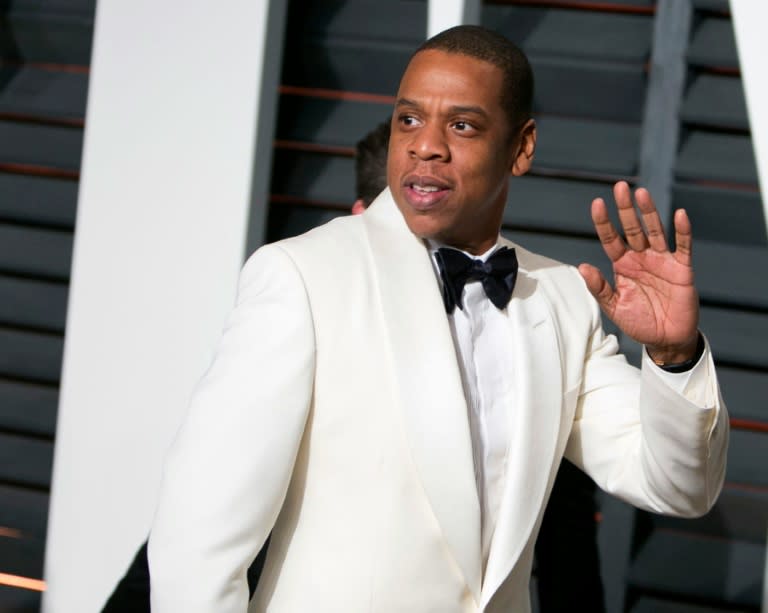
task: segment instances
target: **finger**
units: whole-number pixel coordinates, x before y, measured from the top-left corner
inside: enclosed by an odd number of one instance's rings
[[[613,261],[618,260],[627,250],[625,245],[622,239],[611,222],[607,210],[607,206],[602,198],[597,198],[592,202],[591,211],[591,216],[599,239],[607,256]]]
[[[660,252],[668,251],[668,247],[662,221],[660,217],[650,194],[645,188],[640,188],[635,191],[635,198],[639,209],[642,215],[648,242],[653,250]]]
[[[674,218],[675,234],[676,250],[674,254],[676,260],[680,263],[690,267],[692,264],[692,227],[686,211],[682,209],[675,210]]]
[[[616,299],[616,295],[609,283],[605,279],[600,271],[595,267],[589,264],[583,263],[579,265],[578,270],[584,279],[588,289],[605,313],[612,318],[615,307]]]
[[[620,181],[615,184],[614,189],[614,196],[617,205],[619,217],[624,233],[626,241],[630,248],[635,251],[642,251],[648,248],[648,241],[632,201],[629,185],[624,181]]]

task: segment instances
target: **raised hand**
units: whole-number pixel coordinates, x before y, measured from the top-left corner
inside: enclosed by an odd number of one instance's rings
[[[694,276],[691,261],[692,239],[690,222],[684,209],[676,210],[674,217],[676,252],[669,250],[661,221],[649,192],[641,187],[634,192],[640,216],[636,213],[628,184],[622,181],[614,185],[614,194],[625,239],[620,236],[609,219],[606,204],[601,197],[592,202],[591,215],[599,238],[613,266],[615,288],[608,283],[598,269],[588,264],[582,264],[578,267],[589,289],[607,316],[627,335],[646,346],[652,359],[665,363],[679,363],[690,359],[696,351],[699,315],[698,296],[693,283]]]

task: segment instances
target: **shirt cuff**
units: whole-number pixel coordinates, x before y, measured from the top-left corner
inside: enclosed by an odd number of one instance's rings
[[[690,402],[701,407],[710,407],[714,405],[713,387],[710,383],[710,370],[708,366],[710,359],[710,347],[705,337],[704,339],[705,345],[704,350],[696,364],[690,370],[680,373],[673,373],[666,371],[654,363],[648,354],[647,350],[643,348],[643,354],[644,368],[651,370],[669,387],[674,391],[685,397]]]

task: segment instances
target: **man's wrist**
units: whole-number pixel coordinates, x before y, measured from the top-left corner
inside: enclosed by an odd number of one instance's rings
[[[654,363],[666,372],[677,373],[685,372],[693,368],[698,362],[703,354],[705,347],[704,337],[698,332],[696,339],[682,348],[661,350],[657,348],[646,347],[649,356]]]

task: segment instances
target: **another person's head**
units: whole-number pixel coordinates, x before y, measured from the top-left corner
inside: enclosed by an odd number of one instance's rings
[[[390,134],[390,121],[386,120],[377,126],[356,144],[355,153],[356,192],[357,198],[352,209],[353,214],[361,213],[384,189],[387,185],[387,156]]]
[[[530,118],[534,78],[524,53],[502,35],[478,26],[459,26],[445,31],[428,40],[414,53],[401,80],[393,113],[388,162],[388,183],[407,224],[414,234],[479,254],[494,245],[500,227],[508,189],[509,174],[520,176],[529,170],[534,155],[536,137],[535,122]]]
[[[356,144],[355,161],[356,183],[356,191],[358,200],[366,207],[372,202],[387,185],[386,167],[391,125],[388,119],[378,125]]]

